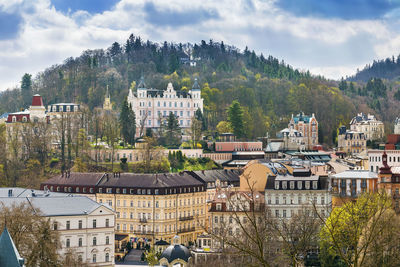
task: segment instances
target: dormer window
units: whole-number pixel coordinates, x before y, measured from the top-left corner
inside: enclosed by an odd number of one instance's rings
[[[295,182],[294,181],[290,181],[290,189],[293,190],[295,186]]]
[[[302,188],[302,181],[298,181],[297,184],[297,188],[301,190]]]
[[[279,190],[279,181],[275,181],[275,189],[278,190]]]
[[[23,122],[27,122],[27,117],[25,116],[23,116],[22,119]]]
[[[305,189],[308,189],[306,190],[310,189],[310,181],[306,181],[305,184]]]
[[[318,182],[317,181],[313,181],[313,189],[317,189],[318,187]]]
[[[286,191],[287,187],[287,181],[283,181],[282,184],[282,189],[285,189]]]
[[[66,111],[69,112],[70,112],[70,106],[66,106]]]
[[[12,118],[12,122],[16,122],[16,117],[14,115]]]

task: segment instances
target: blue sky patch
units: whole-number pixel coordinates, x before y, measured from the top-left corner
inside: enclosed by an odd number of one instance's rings
[[[52,3],[56,9],[64,13],[68,13],[69,12],[73,13],[79,10],[83,10],[88,12],[92,14],[99,13],[109,10],[117,3],[120,1],[118,0],[94,0],[96,1],[90,0],[51,0]]]
[[[18,14],[13,14],[7,13],[0,11],[0,40],[5,40],[12,39],[17,36],[18,33],[20,29],[22,22],[22,17]]]
[[[184,11],[164,10],[158,10],[155,5],[151,2],[147,2],[144,7],[145,17],[146,21],[151,24],[159,26],[172,26],[177,27],[196,24],[207,20],[215,18],[219,18],[219,14],[216,10],[194,9]]]
[[[304,17],[336,18],[349,20],[356,19],[378,19],[383,17],[384,15],[397,7],[400,7],[400,1],[396,0],[280,0],[275,3],[278,7],[297,16]]]

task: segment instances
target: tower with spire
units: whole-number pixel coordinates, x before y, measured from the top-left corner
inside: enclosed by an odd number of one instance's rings
[[[106,93],[103,105],[103,110],[107,111],[111,111],[112,110],[112,106],[110,98],[109,90],[108,89],[108,84],[107,86]]]

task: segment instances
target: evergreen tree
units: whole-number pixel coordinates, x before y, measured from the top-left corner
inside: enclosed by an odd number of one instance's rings
[[[207,123],[205,117],[204,117],[202,112],[201,112],[200,108],[196,110],[195,115],[195,119],[196,119],[201,122],[201,130],[203,131],[207,130]]]
[[[243,114],[243,110],[239,102],[235,100],[234,100],[228,109],[228,120],[233,128],[233,132],[237,138],[241,138],[244,137],[244,129]]]
[[[21,85],[21,93],[23,105],[23,107],[28,107],[30,104],[32,97],[32,75],[27,73],[25,73],[22,78]]]
[[[123,103],[121,107],[121,110],[119,120],[120,125],[121,129],[121,133],[125,141],[126,142],[132,145],[133,145],[135,136],[136,128],[136,124],[135,115],[131,107],[128,103],[127,98],[125,98]]]
[[[164,124],[165,130],[165,145],[170,146],[178,146],[180,145],[181,137],[181,130],[179,126],[179,123],[175,115],[171,112],[170,112],[168,118],[167,116],[167,121],[165,125]]]

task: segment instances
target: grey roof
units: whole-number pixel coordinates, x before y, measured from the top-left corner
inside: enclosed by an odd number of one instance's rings
[[[377,174],[373,172],[371,172],[367,170],[346,170],[346,171],[332,175],[332,177],[337,178],[344,178],[355,179],[360,178],[369,179],[373,179],[378,178]]]
[[[199,79],[195,78],[194,83],[192,87],[192,90],[200,90],[201,89],[199,83],[198,84],[198,80]]]
[[[0,115],[0,119],[5,118],[7,118],[9,113],[2,113],[4,114]]]
[[[111,210],[109,206],[104,204],[100,204],[93,200],[85,196],[50,192],[37,191],[29,189],[14,188],[16,191],[16,195],[9,197],[3,193],[0,195],[0,203],[6,206],[18,205],[24,203],[26,203],[36,209],[40,210],[41,214],[45,216],[54,216],[77,215],[84,215],[89,214],[98,208],[103,206],[105,208]],[[8,192],[8,188],[2,188],[1,192]],[[32,191],[36,192],[32,195]],[[41,195],[40,192],[44,192]]]
[[[98,184],[101,180],[101,178],[106,174],[104,173],[84,173],[72,172],[68,174],[66,173],[55,176],[43,183],[41,184],[44,185],[68,185],[89,186],[94,186]]]
[[[284,143],[282,142],[269,142],[266,147],[265,152],[277,152],[282,150],[283,148]]]
[[[195,176],[199,178],[206,183],[210,182],[214,182],[218,179],[221,181],[228,182],[231,184],[240,182],[240,176],[241,172],[239,170],[229,169],[231,170],[226,169],[224,170],[212,170],[198,171],[194,171],[188,172]]]
[[[165,257],[168,261],[170,263],[176,259],[181,259],[185,261],[187,263],[191,255],[190,252],[185,246],[181,245],[171,245],[162,252],[161,259]]]
[[[182,172],[178,173],[173,173],[151,174],[127,173],[121,173],[118,177],[113,177],[109,174],[109,178],[103,179],[99,186],[106,187],[126,187],[149,188],[158,188],[173,187],[192,186],[196,186],[203,185],[203,183],[186,172]]]
[[[5,227],[0,237],[0,266],[9,267],[20,267],[24,265],[24,261],[21,257],[6,227]]]
[[[9,187],[11,188],[0,188],[0,198],[7,197],[31,197],[32,195],[37,196],[60,196],[67,195],[63,193],[51,192],[47,191],[39,190],[28,189],[15,187],[13,188]]]

